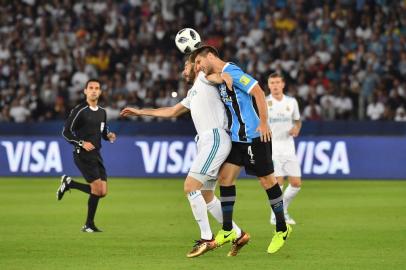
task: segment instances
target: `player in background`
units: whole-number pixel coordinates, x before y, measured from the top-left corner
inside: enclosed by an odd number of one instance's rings
[[[224,106],[221,101],[216,87],[207,81],[203,72],[197,73],[194,69],[194,65],[187,59],[182,75],[186,81],[193,84],[192,88],[188,91],[187,96],[179,103],[174,106],[155,109],[144,109],[126,108],[122,110],[121,116],[145,116],[164,117],[169,118],[178,116],[189,111],[191,112],[193,122],[197,132],[197,153],[187,177],[184,183],[184,191],[189,201],[194,217],[200,228],[201,234],[200,240],[197,240],[191,251],[187,255],[187,257],[196,257],[204,253],[217,247],[217,243],[214,241],[213,234],[210,227],[207,211],[209,211],[218,222],[222,224],[223,220],[220,200],[214,195],[219,168],[227,157],[231,148],[231,141],[227,129],[227,118]],[[234,245],[228,256],[234,256],[238,254],[239,249],[249,241],[249,235],[245,233],[232,221],[232,226],[242,240],[239,245]]]
[[[294,138],[298,136],[302,125],[298,104],[295,98],[284,95],[285,80],[280,74],[274,73],[269,75],[268,80],[268,86],[271,92],[267,99],[269,122],[271,127],[272,133],[273,159],[275,170],[275,175],[282,190],[284,183],[284,177],[288,176],[289,186],[285,189],[283,198],[285,221],[289,224],[296,224],[296,222],[292,219],[288,213],[288,209],[289,205],[301,189],[301,172],[299,162],[295,153],[295,149]],[[275,225],[276,221],[273,211],[271,217],[271,223]]]
[[[269,127],[266,101],[264,93],[256,80],[242,71],[239,67],[232,63],[227,63],[220,59],[217,50],[210,46],[202,46],[193,52],[191,57],[197,68],[201,68],[209,80],[218,83],[221,97],[227,109],[232,140],[232,149],[219,173],[220,193],[224,220],[223,227],[216,236],[216,242],[220,245],[230,241],[239,241],[231,224],[234,204],[236,199],[236,189],[235,182],[243,165],[248,174],[257,176],[268,197],[270,205],[276,216],[276,231],[267,249],[268,253],[275,253],[283,246],[292,229],[285,221],[283,211],[283,194],[273,174],[271,131]],[[218,78],[212,78],[213,74]]]
[[[74,162],[82,174],[85,179],[89,184],[85,184],[75,181],[69,176],[63,175],[61,179],[61,184],[57,191],[57,199],[61,200],[67,190],[76,189],[89,194],[88,205],[88,212],[86,222],[82,229],[83,232],[102,232],[95,226],[94,219],[99,200],[107,195],[107,177],[106,172],[100,152],[101,146],[101,138],[112,143],[116,140],[116,135],[108,130],[106,119],[106,110],[98,105],[98,100],[101,94],[101,84],[98,80],[92,79],[86,83],[84,91],[86,97],[86,101],[74,107],[65,123],[62,134],[65,139],[74,146],[73,153]]]

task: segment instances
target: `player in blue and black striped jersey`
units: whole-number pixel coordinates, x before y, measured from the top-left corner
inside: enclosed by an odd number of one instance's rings
[[[267,195],[272,209],[276,217],[276,232],[268,248],[268,253],[274,253],[281,248],[292,230],[290,226],[286,224],[283,211],[283,195],[273,173],[271,134],[268,122],[267,106],[264,92],[256,80],[233,63],[228,63],[220,59],[217,50],[210,46],[203,46],[192,52],[191,59],[195,64],[195,68],[203,70],[209,80],[218,84],[221,97],[226,107],[232,139],[232,149],[221,169],[219,174],[220,192],[223,215],[223,227],[216,237],[217,244],[221,245],[229,241],[233,242],[232,249],[238,249],[247,243],[247,237],[243,235],[237,235],[232,228],[232,217],[236,194],[235,182],[243,165],[248,174],[257,176]]]

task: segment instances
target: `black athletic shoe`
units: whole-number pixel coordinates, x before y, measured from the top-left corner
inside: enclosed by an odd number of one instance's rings
[[[70,190],[69,185],[71,181],[71,178],[65,175],[62,175],[61,179],[61,183],[56,193],[57,199],[60,200],[62,199],[66,191]]]
[[[92,225],[88,225],[86,224],[82,227],[81,231],[83,232],[92,233],[99,232],[103,232],[97,228],[94,224]]]

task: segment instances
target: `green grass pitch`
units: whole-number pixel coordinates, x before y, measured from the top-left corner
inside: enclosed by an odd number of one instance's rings
[[[236,258],[227,258],[228,245],[193,259],[188,259],[185,255],[192,246],[193,240],[199,238],[199,233],[187,200],[183,194],[183,181],[174,179],[109,179],[109,195],[100,202],[95,224],[105,231],[99,234],[88,234],[80,232],[86,215],[87,195],[75,190],[68,194],[58,203],[54,195],[60,180],[48,178],[0,178],[0,270],[17,269],[112,269],[116,270],[133,269],[283,269],[406,269],[406,181],[305,181],[302,191],[292,204],[290,212],[297,222],[290,238],[282,249],[274,255],[267,254],[266,249],[272,236],[273,227],[269,224],[269,208],[265,193],[256,180],[238,180],[237,185],[238,198],[235,208],[235,221],[251,234],[251,241]],[[217,232],[220,227],[215,221],[211,220],[213,232]]]

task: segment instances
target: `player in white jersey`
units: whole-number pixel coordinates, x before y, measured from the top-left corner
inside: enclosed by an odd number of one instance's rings
[[[284,177],[288,176],[289,186],[285,189],[283,203],[286,223],[291,224],[297,223],[292,219],[288,213],[289,204],[298,193],[301,188],[301,172],[299,162],[295,153],[295,149],[294,138],[298,136],[302,125],[300,118],[300,114],[297,102],[295,98],[284,95],[283,91],[285,84],[283,77],[279,74],[273,73],[268,78],[268,86],[271,92],[267,98],[269,121],[272,132],[272,146],[273,154],[272,158],[274,163],[275,175],[282,190],[284,183]],[[275,224],[276,220],[272,211],[271,218],[271,223]]]
[[[194,160],[184,183],[184,191],[190,203],[193,214],[200,228],[201,234],[200,240],[197,240],[193,248],[187,255],[187,257],[196,257],[218,246],[213,237],[208,218],[207,213],[208,210],[219,223],[223,223],[223,216],[220,202],[214,194],[218,174],[220,167],[227,157],[231,149],[231,140],[227,130],[228,123],[225,109],[216,87],[205,78],[205,74],[201,72],[196,75],[193,64],[187,59],[182,75],[187,82],[194,82],[192,87],[188,92],[186,97],[179,103],[174,106],[155,109],[144,109],[126,108],[122,110],[121,115],[126,116],[134,115],[138,116],[145,115],[157,117],[176,117],[186,112],[190,111],[197,133],[197,155]],[[233,227],[240,235],[244,232],[233,222]]]

